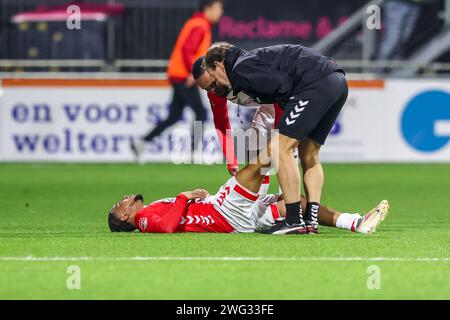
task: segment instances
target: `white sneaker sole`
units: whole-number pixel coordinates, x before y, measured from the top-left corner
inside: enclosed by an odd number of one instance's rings
[[[377,227],[385,220],[389,212],[389,204],[387,200],[383,200],[379,205],[379,211],[380,217],[373,229],[373,232],[375,232]]]
[[[364,224],[359,227],[357,231],[359,233],[366,234],[370,234],[375,232],[377,228],[381,223],[381,222],[385,220],[388,214],[389,210],[389,204],[387,200],[383,200],[373,209],[370,211],[374,212],[372,217],[368,218],[373,222],[368,225]]]
[[[300,227],[295,227],[287,229],[277,231],[272,233],[272,234],[277,235],[287,234],[289,232],[294,231],[302,228]]]

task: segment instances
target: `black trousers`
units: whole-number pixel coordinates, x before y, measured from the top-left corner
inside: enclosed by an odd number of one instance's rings
[[[198,88],[195,84],[191,87],[186,87],[184,83],[173,83],[173,95],[171,104],[169,106],[169,115],[167,119],[161,122],[143,138],[147,142],[151,141],[169,127],[173,125],[181,119],[183,114],[184,108],[189,105],[195,113],[195,117],[196,121],[207,121],[207,112],[202,102]]]

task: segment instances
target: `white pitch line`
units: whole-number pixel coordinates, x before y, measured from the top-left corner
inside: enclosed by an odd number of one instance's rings
[[[440,258],[431,258],[427,257],[417,258],[385,257],[186,257],[166,256],[120,257],[35,257],[31,256],[23,257],[0,257],[0,261],[38,262],[67,261],[286,261],[311,262],[330,261],[343,262],[347,261],[374,262],[450,262],[450,258],[446,257]]]

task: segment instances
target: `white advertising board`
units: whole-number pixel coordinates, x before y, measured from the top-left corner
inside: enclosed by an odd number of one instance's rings
[[[127,162],[133,159],[129,148],[131,139],[141,136],[167,116],[171,93],[170,86],[132,86],[45,85],[16,85],[4,85],[0,91],[0,161]],[[349,98],[322,152],[323,162],[450,162],[450,80],[426,80],[422,79],[400,80],[381,80],[382,85],[370,86],[351,84]],[[194,116],[187,108],[182,121],[166,131],[146,147],[145,160],[153,162],[190,161],[181,159],[190,144],[183,139],[189,139]],[[221,163],[222,157],[213,124],[211,120],[203,126],[204,141],[203,162]],[[240,123],[236,116],[235,106],[231,106],[230,117],[234,120],[232,126],[237,127]],[[244,112],[243,117],[250,116]]]

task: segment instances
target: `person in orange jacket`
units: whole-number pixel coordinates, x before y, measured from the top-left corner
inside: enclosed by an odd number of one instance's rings
[[[164,130],[173,125],[181,119],[184,108],[189,104],[195,113],[196,121],[205,121],[207,117],[207,112],[202,102],[198,88],[192,74],[192,63],[201,56],[205,55],[211,44],[213,24],[218,23],[223,13],[223,5],[222,0],[201,0],[199,4],[199,11],[195,12],[191,18],[185,23],[179,35],[173,51],[170,58],[167,71],[168,76],[173,88],[173,94],[168,118],[161,122],[139,141],[132,141],[131,148],[137,161],[142,162],[141,157],[145,149],[145,144],[152,141],[156,137],[160,135]]]

